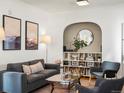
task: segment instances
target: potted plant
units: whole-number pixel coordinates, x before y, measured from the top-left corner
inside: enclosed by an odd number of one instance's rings
[[[74,43],[73,44],[75,48],[74,51],[78,51],[79,49],[87,46],[87,42],[83,40],[80,40],[76,38],[74,38]]]

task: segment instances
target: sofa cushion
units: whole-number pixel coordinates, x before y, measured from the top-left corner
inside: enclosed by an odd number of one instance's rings
[[[45,79],[45,76],[43,74],[39,73],[35,73],[33,74],[27,75],[27,79],[29,83],[31,83],[41,79]]]
[[[13,63],[7,64],[7,71],[14,71],[19,72],[23,72],[22,65],[29,65],[29,63],[28,62],[24,62],[22,63]]]
[[[54,75],[58,73],[58,71],[54,69],[46,69],[41,71],[38,73],[44,74],[45,78],[47,78]]]
[[[31,73],[34,73],[44,70],[42,63],[39,61],[38,63],[31,65],[30,64]]]
[[[43,61],[43,59],[39,59],[37,60],[29,61],[29,65],[32,65],[38,63],[40,61],[45,69],[44,59]]]
[[[29,65],[22,65],[23,71],[25,74],[30,75],[31,73],[31,69]]]

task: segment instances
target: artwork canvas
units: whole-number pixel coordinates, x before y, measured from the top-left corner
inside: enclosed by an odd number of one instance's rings
[[[21,48],[21,19],[9,16],[5,15],[3,15],[3,25],[5,32],[5,40],[3,42],[3,50],[20,50]]]
[[[37,50],[38,48],[38,27],[39,27],[38,23],[30,22],[31,21],[26,21],[26,34],[25,38],[26,36],[25,41],[26,39],[25,44],[25,49],[28,50]]]

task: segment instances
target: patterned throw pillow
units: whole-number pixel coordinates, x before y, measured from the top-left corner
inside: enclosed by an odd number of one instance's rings
[[[25,74],[30,75],[31,74],[31,70],[29,65],[22,65],[23,71]]]
[[[42,63],[39,61],[38,63],[31,65],[30,64],[31,73],[34,73],[44,70]]]
[[[28,75],[30,75],[30,74],[38,72],[44,70],[44,68],[41,62],[39,61],[38,63],[31,65],[22,65],[23,71],[25,73]]]

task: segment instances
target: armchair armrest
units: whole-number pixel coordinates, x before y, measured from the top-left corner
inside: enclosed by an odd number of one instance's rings
[[[109,78],[110,76],[110,78],[115,77],[116,77],[117,71],[115,70],[111,70],[107,69],[102,72],[104,73],[102,74],[107,75],[105,76]]]
[[[3,91],[7,92],[8,93],[27,93],[27,90],[26,92],[27,89],[26,90],[27,87],[27,75],[23,73],[17,72],[7,72],[3,73]]]
[[[60,71],[60,64],[54,64],[46,63],[45,65],[45,69],[57,69],[55,70]]]
[[[97,87],[102,83],[100,82],[104,82],[106,80],[103,78],[97,78],[95,85]]]

